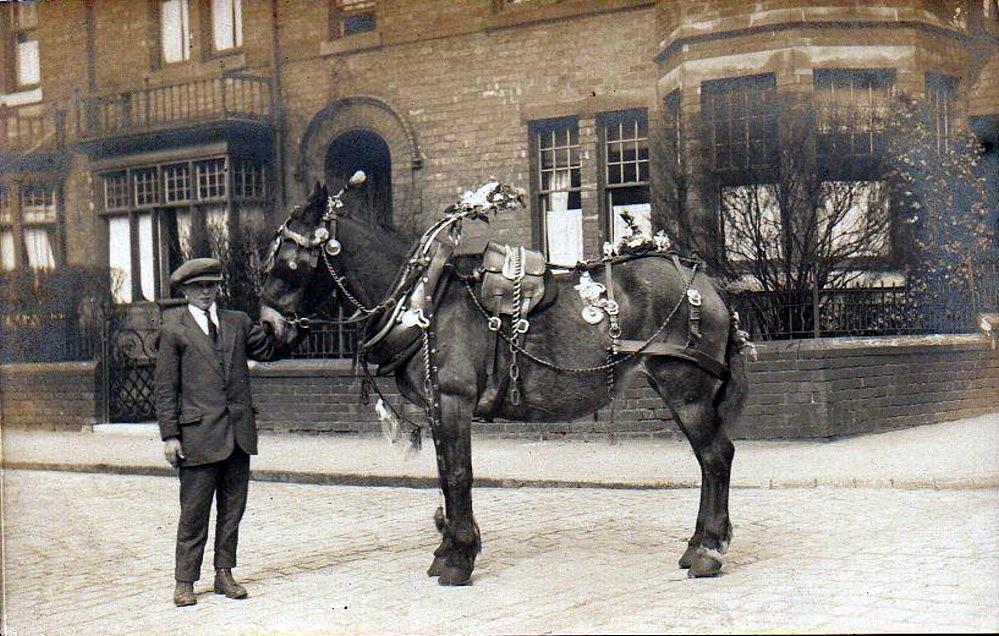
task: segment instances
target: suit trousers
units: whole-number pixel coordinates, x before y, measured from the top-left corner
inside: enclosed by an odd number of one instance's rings
[[[215,569],[236,567],[236,553],[238,538],[238,527],[246,506],[249,477],[249,456],[237,446],[229,457],[223,461],[202,465],[179,468],[181,514],[177,532],[175,577],[177,581],[193,582],[199,579],[207,535],[213,496],[216,500],[216,521],[214,559]]]

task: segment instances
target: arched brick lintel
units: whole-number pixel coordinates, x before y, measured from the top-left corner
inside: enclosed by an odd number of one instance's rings
[[[419,213],[420,199],[417,189],[417,173],[422,166],[423,156],[415,133],[405,120],[385,100],[370,96],[352,96],[335,100],[317,113],[310,122],[302,138],[296,175],[301,183],[301,195],[305,196],[310,185],[316,181],[325,181],[325,160],[330,144],[340,135],[355,130],[369,130],[379,135],[389,147],[392,165],[392,184],[393,216],[396,226],[410,224],[414,215]]]

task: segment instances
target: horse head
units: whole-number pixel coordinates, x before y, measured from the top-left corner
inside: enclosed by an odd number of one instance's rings
[[[279,340],[289,344],[294,337],[295,316],[302,310],[305,299],[330,290],[331,274],[329,264],[340,257],[342,247],[337,237],[337,227],[343,216],[342,196],[348,189],[359,187],[365,180],[365,173],[358,171],[339,192],[331,196],[325,186],[317,182],[304,203],[293,207],[284,223],[278,228],[268,256],[264,264],[264,281],[262,286],[260,315],[262,321],[270,327]]]

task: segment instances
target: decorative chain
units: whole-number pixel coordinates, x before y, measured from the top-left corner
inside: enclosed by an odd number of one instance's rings
[[[396,305],[397,300],[393,294],[377,305],[371,308],[366,307],[349,292],[343,282],[343,277],[339,276],[330,262],[326,251],[322,249],[322,257],[326,267],[337,287],[350,302],[367,317],[380,311],[390,309]]]
[[[515,406],[519,405],[521,396],[519,385],[519,369],[517,357],[519,329],[521,322],[521,302],[523,271],[522,263],[518,261],[517,275],[513,285],[513,314],[511,324],[511,336],[509,340],[509,348],[511,359],[509,369],[509,374],[511,386],[510,391],[510,402]]]

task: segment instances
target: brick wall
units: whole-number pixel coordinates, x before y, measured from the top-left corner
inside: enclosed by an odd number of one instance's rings
[[[752,391],[743,417],[729,432],[737,439],[822,438],[888,430],[966,417],[996,410],[995,399],[999,385],[999,356],[977,335],[856,339],[829,339],[760,345],[758,359],[748,364]],[[253,371],[254,393],[261,428],[271,430],[373,432],[380,428],[372,405],[361,404],[359,378],[353,375],[347,361],[294,361],[256,365]],[[475,423],[475,433],[513,437],[592,438],[639,436],[675,437],[679,434],[660,398],[644,385],[627,388],[618,401],[613,424],[608,409],[577,422],[534,424],[517,422]],[[403,403],[391,380],[382,380],[379,385],[392,403]],[[421,412],[408,406],[406,414],[422,424]]]
[[[5,427],[27,427],[37,429],[78,431],[93,424],[99,415],[99,395],[97,379],[97,365],[93,362],[66,362],[60,363],[0,364],[0,423]]]

